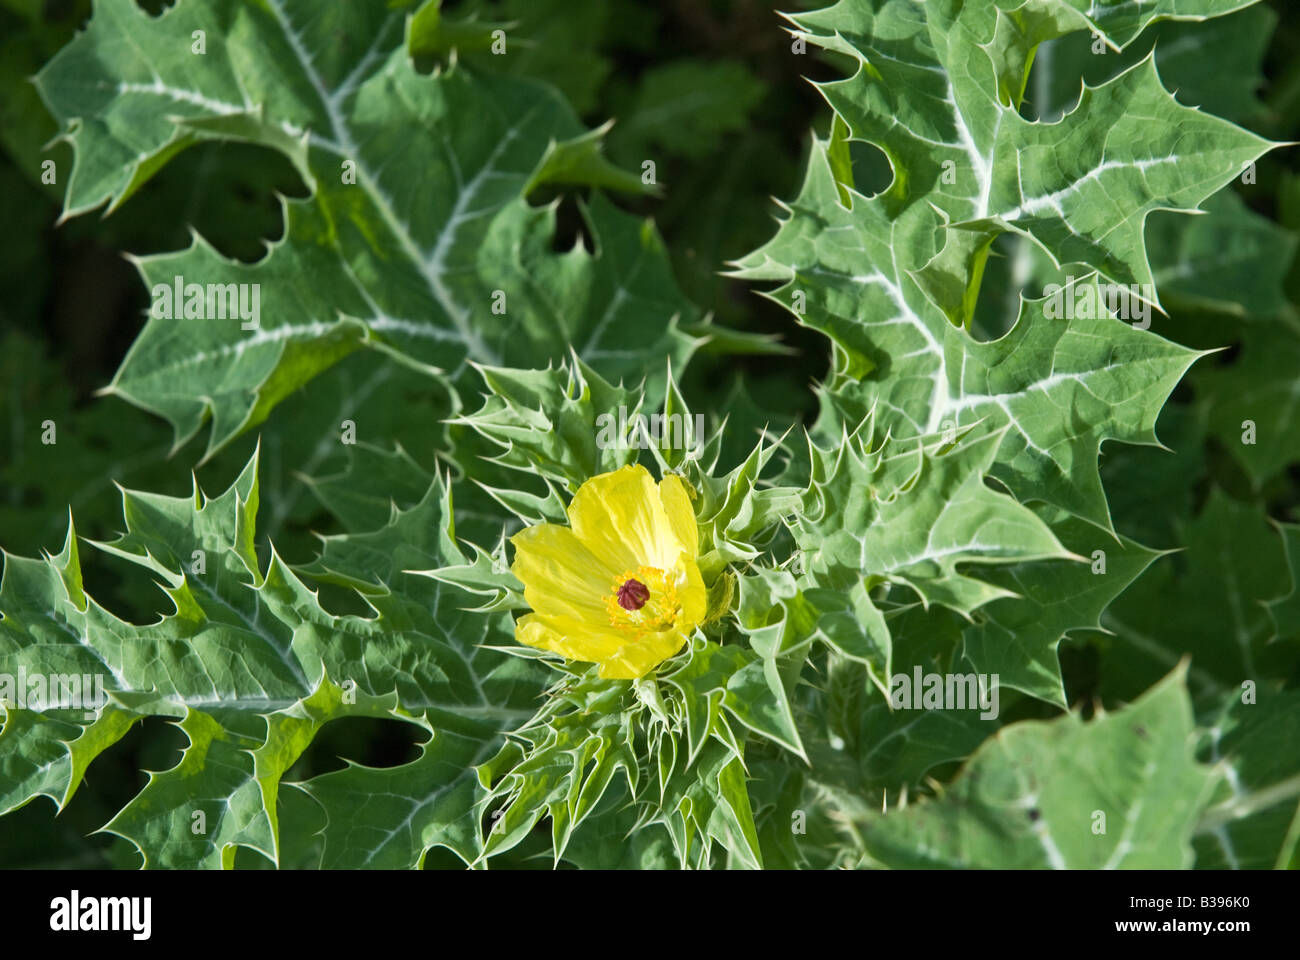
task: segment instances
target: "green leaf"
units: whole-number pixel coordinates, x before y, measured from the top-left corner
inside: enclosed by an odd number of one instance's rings
[[[4,787],[0,794],[0,813],[9,813],[38,796],[46,796],[62,807],[73,790],[73,781],[68,743],[78,738],[82,731],[82,716],[69,711],[63,719],[52,712],[45,713],[21,709],[7,702],[4,711],[5,722],[0,731],[0,770]]]
[[[815,141],[804,185],[773,240],[739,262],[738,277],[784,282],[772,296],[833,341],[835,352],[823,436],[872,409],[895,436],[923,435],[988,417],[991,427],[1012,424],[994,472],[1020,498],[1042,498],[1100,524],[1109,524],[1096,472],[1096,449],[1107,438],[1150,444],[1155,414],[1194,355],[1137,330],[1124,330],[1103,311],[1066,324],[1043,322],[1041,301],[1026,302],[1012,335],[993,343],[979,344],[961,328],[970,324],[990,244],[1006,231],[1023,235],[1083,283],[1094,271],[1111,283],[1151,284],[1141,227],[1155,209],[1192,210],[1272,145],[1240,128],[1180,105],[1164,90],[1151,59],[1083,94],[1078,108],[1055,123],[1030,123],[1017,112],[1037,44],[1077,29],[1095,28],[1121,46],[1152,18],[1228,12],[1240,3],[1209,4],[1194,13],[1160,3],[1131,14],[1097,13],[1094,22],[1066,3],[1026,10],[1006,4],[910,3],[873,0],[795,16],[796,34],[857,63],[856,76],[819,87],[854,138],[880,147],[894,168],[892,185],[873,198],[852,191],[846,208],[827,141]],[[1138,288],[1140,298],[1158,304],[1154,289]]]
[[[1298,242],[1296,234],[1251,211],[1235,191],[1225,190],[1204,203],[1205,216],[1186,218],[1165,214],[1150,219],[1147,230],[1155,280],[1170,297],[1169,303],[1210,310],[1252,322],[1264,322],[1286,315],[1291,308],[1281,283],[1296,254]]]
[[[1194,210],[1216,190],[1240,174],[1243,168],[1274,145],[1229,123],[1178,104],[1163,86],[1151,58],[1096,89],[1086,88],[1076,109],[1056,124],[1031,124],[1014,117],[1010,132],[1000,132],[992,155],[995,174],[989,193],[987,212],[978,212],[971,222],[985,221],[1030,237],[1060,263],[1082,262],[1097,265],[1108,278],[1120,284],[1153,284],[1142,233],[1147,216],[1156,209]],[[1105,137],[1096,136],[1101,123],[1110,127]]]
[[[219,707],[187,711],[178,724],[190,741],[177,767],[151,775],[144,789],[102,829],[130,840],[144,854],[146,867],[209,866],[233,867],[236,847],[250,847],[279,864],[278,788],[281,779],[326,722],[348,716],[403,716],[394,707],[395,698],[352,697],[342,688],[325,679],[313,694],[280,711],[262,715]]]
[[[444,0],[427,0],[416,10],[411,19],[407,39],[408,48],[412,56],[435,54],[444,55],[454,50],[460,53],[480,52],[491,48],[494,39],[492,35],[496,30],[504,30],[509,24],[480,20],[474,14],[464,17],[446,17],[441,9]]]
[[[459,417],[456,422],[475,431],[500,450],[492,461],[515,471],[533,473],[566,489],[571,495],[589,478],[636,461],[639,436],[634,430],[624,434],[624,424],[640,412],[641,396],[607,382],[577,357],[555,369],[537,370],[484,367],[478,369],[490,392],[478,411]]]
[[[779,485],[765,476],[775,455],[783,450],[782,441],[761,437],[744,461],[723,476],[714,475],[723,427],[705,445],[699,456],[687,462],[686,475],[699,496],[695,507],[700,536],[701,570],[708,576],[721,565],[756,558],[778,523],[798,507],[799,490],[791,486]]]
[[[661,801],[656,808],[648,808],[640,823],[661,823],[669,830],[682,865],[708,865],[712,840],[720,843],[729,854],[729,865],[745,868],[762,867],[761,851],[745,781],[742,758],[736,751],[717,740],[709,740],[692,770],[671,775],[663,785]]]
[[[258,562],[254,527],[259,497],[255,457],[226,494],[175,498],[124,490],[125,534],[95,547],[151,571],[172,601],[173,613],[142,627],[120,619],[85,593],[74,533],[58,556],[38,561],[6,555],[0,594],[0,652],[6,664],[32,675],[97,674],[111,694],[109,703],[82,703],[95,719],[86,727],[20,710],[8,712],[0,739],[0,765],[16,774],[3,796],[8,809],[39,793],[66,804],[89,764],[142,716],[176,717],[189,742],[178,766],[158,773],[104,828],[135,843],[149,867],[233,866],[237,847],[248,847],[279,863],[278,797],[280,781],[327,721],[348,716],[389,717],[420,725],[432,737],[408,803],[424,811],[419,833],[406,836],[405,867],[419,863],[428,847],[418,841],[447,845],[468,862],[479,852],[478,834],[460,825],[478,799],[469,760],[457,765],[471,739],[473,758],[488,756],[501,733],[528,716],[539,686],[537,668],[479,645],[510,636],[501,615],[466,614],[442,598],[435,582],[401,573],[406,563],[431,566],[460,555],[442,535],[441,512],[451,508],[445,490],[436,483],[422,502],[371,534],[330,537],[312,573],[351,588],[370,605],[372,616],[332,614],[272,550],[267,564]],[[393,810],[321,792],[327,822],[373,831],[407,829],[378,819]],[[325,856],[339,865],[373,864],[367,854],[326,830]],[[381,863],[395,866],[402,857],[386,847]]]
[[[566,848],[564,860],[583,869],[668,869],[676,865],[677,860],[673,853],[670,836],[663,830],[635,830],[636,814],[629,800],[627,788],[622,781],[616,780],[597,808],[574,832]]]
[[[1300,402],[1293,375],[1300,360],[1300,316],[1292,312],[1279,319],[1256,319],[1240,326],[1241,352],[1230,365],[1208,366],[1197,373],[1194,382],[1209,430],[1243,467],[1253,486],[1258,489],[1300,458],[1300,440],[1293,425]]]
[[[831,794],[834,806],[845,813],[866,813],[887,803],[891,793],[901,797],[920,784],[940,765],[966,758],[995,730],[998,720],[970,702],[965,709],[909,709],[875,693],[858,664],[843,658],[828,657],[818,696],[807,703],[799,721],[811,729],[808,740],[812,767],[807,778]],[[888,692],[899,690],[892,682],[901,675],[920,688],[915,673],[954,675],[968,669],[960,660],[962,620],[955,614],[914,605],[891,610],[886,616],[889,630],[897,639]],[[1000,696],[994,714],[1003,708]]]
[[[1246,680],[1261,682],[1271,677],[1287,676],[1295,661],[1295,638],[1271,644],[1275,632],[1264,603],[1283,594],[1287,580],[1282,542],[1257,504],[1242,504],[1214,488],[1201,513],[1179,531],[1187,550],[1163,559],[1117,600],[1103,616],[1102,623],[1113,635],[1102,661],[1102,689],[1108,700],[1130,699],[1188,654],[1188,682],[1199,703],[1205,697],[1220,698]]]
[[[1216,777],[1195,761],[1192,751],[1193,720],[1181,670],[1176,671],[1130,707],[1085,724],[1076,713],[1048,722],[1023,722],[1009,726],[980,749],[942,795],[859,823],[864,846],[873,859],[894,867],[1053,868],[1185,868],[1192,863],[1191,835]]]
[[[1111,438],[1134,444],[1158,444],[1154,428],[1157,414],[1171,391],[1197,356],[1195,352],[1106,316],[1090,319],[1078,316],[1063,322],[1046,314],[1051,299],[1022,301],[1020,317],[1010,332],[992,343],[971,345],[960,356],[954,350],[951,364],[961,370],[959,396],[947,405],[944,425],[964,426],[982,418],[992,425],[1007,424],[1010,429],[991,472],[1023,500],[1045,500],[1104,526],[1110,525],[1097,465],[1099,446]],[[1069,286],[1061,296],[1081,298],[1083,289],[1101,292],[1094,283]],[[950,343],[961,334],[948,333]]]
[[[1161,76],[1180,102],[1242,124],[1260,120],[1267,109],[1257,95],[1263,81],[1262,61],[1278,17],[1266,4],[1251,6],[1239,4],[1217,4],[1205,11],[1217,15],[1238,8],[1209,27],[1193,21],[1156,23],[1118,52],[1111,50],[1099,55],[1093,51],[1096,42],[1090,33],[1077,32],[1040,45],[1035,55],[1025,102],[1037,112],[1038,119],[1055,120],[1076,102],[1080,93],[1080,77],[1094,87],[1138,63],[1153,51]],[[1204,64],[1212,59],[1217,69],[1207,72]]]
[[[659,673],[635,682],[600,680],[593,669],[556,664],[563,675],[533,719],[512,734],[505,748],[479,768],[480,781],[492,791],[487,805],[491,826],[483,857],[497,856],[521,842],[545,816],[550,818],[554,861],[566,858],[570,841],[588,829],[635,832],[646,856],[660,856],[659,830],[665,831],[679,866],[710,866],[714,844],[720,844],[731,864],[749,868],[761,866],[762,858],[748,797],[743,759],[746,741],[733,733],[726,716],[794,753],[803,755],[788,699],[803,659],[777,665],[738,645],[712,643],[697,634]],[[579,847],[578,858],[590,859],[590,847]],[[625,794],[612,811],[605,802]]]
[[[169,419],[181,442],[212,418],[209,454],[264,418],[287,395],[363,345],[422,370],[458,377],[467,361],[495,364],[561,357],[568,343],[611,376],[639,370],[645,355],[687,357],[691,342],[674,331],[675,320],[696,318],[671,281],[662,247],[649,225],[620,212],[598,194],[582,206],[593,249],[551,250],[557,203],[533,208],[525,197],[542,185],[578,183],[640,189],[640,181],[600,160],[598,135],[585,132],[558,93],[527,80],[481,75],[453,67],[425,77],[414,69],[402,41],[403,15],[372,6],[340,5],[323,16],[302,0],[280,0],[252,6],[227,0],[186,0],[164,16],[150,19],[137,6],[99,3],[89,29],[64,48],[38,77],[39,89],[76,150],[64,216],[109,202],[116,208],[175,153],[203,139],[233,140],[266,146],[292,158],[312,192],[306,200],[284,202],[285,238],[255,265],[227,261],[197,235],[188,250],[137,260],[160,314],[175,283],[258,285],[260,319],[254,322],[251,287],[246,288],[246,318],[214,299],[209,319],[196,318],[175,302],[171,319],[153,314],[108,389]],[[201,58],[190,53],[193,29],[205,30],[210,47]],[[625,344],[620,327],[635,322],[637,343]]]
[[[622,0],[497,0],[476,6],[464,16],[443,19],[444,46],[454,39],[457,57],[479,69],[546,81],[560,89],[580,114],[587,115],[596,108],[612,68],[608,47],[623,34],[642,42],[655,31],[656,12]],[[482,48],[481,32],[494,26],[506,30],[504,55]],[[421,11],[425,13],[438,3],[429,0]],[[413,39],[412,52],[417,53]]]
[[[798,654],[782,657],[770,652],[754,652],[732,644],[720,645],[696,637],[690,642],[681,666],[663,676],[663,682],[681,691],[686,732],[690,746],[688,765],[703,746],[705,736],[713,729],[719,705],[745,727],[803,758],[804,752],[791,707],[792,694],[805,660]]]
[[[860,432],[844,438],[838,449],[812,448],[814,467],[811,482],[803,494],[802,511],[788,522],[815,583],[831,589],[848,590],[866,578],[910,587],[925,604],[939,603],[965,614],[1011,592],[958,569],[958,564],[990,564],[1052,558],[1077,558],[1063,547],[1047,526],[1026,507],[986,486],[984,479],[1007,429],[972,439],[967,435],[954,445],[886,441],[873,450]]]
[[[989,568],[984,578],[1017,594],[1016,598],[997,600],[982,609],[976,622],[964,630],[964,653],[979,673],[996,675],[1000,687],[1017,689],[1066,709],[1067,703],[1057,651],[1058,643],[1072,631],[1098,628],[1101,612],[1162,554],[1121,536],[1117,543],[1099,528],[1074,518],[1060,518],[1051,528],[1070,550],[1089,559],[1087,564],[1053,561]]]
[[[1260,693],[1247,698],[1244,692],[1231,695],[1209,732],[1205,759],[1216,762],[1225,772],[1213,802],[1200,821],[1196,838],[1197,867],[1216,869],[1294,868],[1293,860],[1300,838],[1300,765],[1291,746],[1300,732],[1300,695],[1293,691],[1278,694]]]
[[[633,737],[642,711],[634,707],[630,683],[594,679],[594,672],[552,692],[536,717],[513,734],[508,744],[478,770],[481,783],[492,788],[487,803],[491,825],[483,852],[484,858],[506,851],[522,840],[545,815],[551,817],[554,857],[557,862],[563,856],[570,836],[599,802],[618,773],[634,791],[641,774]]]
[[[428,850],[440,846],[458,852],[468,861],[481,845],[477,819],[473,815],[482,801],[473,767],[487,759],[497,746],[495,739],[483,737],[482,729],[471,722],[457,724],[453,718],[443,718],[431,741],[421,746],[418,759],[400,766],[377,769],[350,762],[344,770],[320,775],[298,786],[326,812],[328,819],[322,831],[323,845],[318,861],[311,865],[327,869],[402,869],[422,866]]]
[[[1126,47],[1150,24],[1159,20],[1198,21],[1227,14],[1251,5],[1255,0],[1160,0],[1134,8],[1126,4],[1104,4],[1100,6],[1088,0],[1065,0],[1068,5],[1085,12],[1089,28],[1097,28],[1121,48]]]

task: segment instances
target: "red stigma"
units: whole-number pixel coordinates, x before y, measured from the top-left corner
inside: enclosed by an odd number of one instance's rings
[[[647,586],[635,578],[625,581],[618,591],[617,599],[621,608],[630,611],[636,611],[641,609],[649,599],[650,592]]]

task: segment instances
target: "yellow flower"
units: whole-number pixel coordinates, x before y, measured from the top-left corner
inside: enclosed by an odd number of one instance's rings
[[[639,678],[682,648],[692,630],[706,615],[707,595],[697,564],[698,540],[696,521],[684,482],[674,475],[665,476],[657,487],[645,467],[629,466],[592,478],[580,487],[568,509],[569,527],[546,523],[523,530],[511,539],[516,551],[511,571],[523,582],[525,598],[533,611],[517,620],[516,637],[521,643],[559,653],[567,659],[599,663],[601,678]]]

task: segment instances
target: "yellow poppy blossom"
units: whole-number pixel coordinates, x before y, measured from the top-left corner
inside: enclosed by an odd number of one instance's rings
[[[511,570],[524,585],[524,595],[533,612],[518,619],[515,638],[523,644],[556,652],[568,659],[598,663],[601,678],[637,679],[680,650],[707,610],[707,593],[697,564],[698,540],[696,520],[684,482],[669,474],[657,486],[649,472],[638,464],[593,477],[580,487],[567,510],[570,527],[546,523],[531,527],[510,538],[516,552]]]

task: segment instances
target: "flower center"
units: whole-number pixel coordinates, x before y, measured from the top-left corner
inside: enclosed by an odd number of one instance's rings
[[[625,582],[618,588],[617,599],[620,607],[628,611],[636,611],[641,609],[650,597],[650,591],[644,584],[632,577]]]
[[[616,578],[605,601],[611,626],[639,635],[666,629],[674,624],[681,610],[673,575],[659,568],[644,566],[625,572]]]

